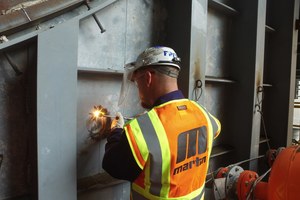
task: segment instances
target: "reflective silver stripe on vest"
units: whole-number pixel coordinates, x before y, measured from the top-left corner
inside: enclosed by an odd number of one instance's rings
[[[149,199],[140,194],[135,191],[132,190],[131,192],[132,198],[132,200],[146,200]],[[203,188],[199,195],[192,199],[193,200],[201,200],[203,195],[204,195],[205,188]],[[180,198],[181,197],[177,198],[180,199]]]
[[[161,182],[162,178],[162,154],[159,141],[156,132],[152,123],[148,115],[146,114],[137,118],[139,124],[144,137],[148,147],[149,152],[150,164],[150,181],[151,183],[149,192],[154,195],[159,196],[160,196],[160,193],[162,186]]]

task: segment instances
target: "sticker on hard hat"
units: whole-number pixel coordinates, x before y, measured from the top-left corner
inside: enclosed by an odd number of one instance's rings
[[[164,52],[164,56],[172,57],[174,57],[172,58],[177,57],[176,53],[175,53],[168,51],[162,51]]]

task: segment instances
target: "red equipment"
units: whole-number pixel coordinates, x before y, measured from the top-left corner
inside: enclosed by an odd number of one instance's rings
[[[292,146],[285,148],[281,148],[276,151],[270,150],[268,162],[272,165],[268,182],[262,182],[261,179],[256,172],[242,169],[241,167],[236,166],[219,169],[215,176],[214,193],[215,199],[234,199],[238,198],[240,200],[252,199],[267,200],[295,200],[300,199],[299,193],[300,189],[300,145]]]

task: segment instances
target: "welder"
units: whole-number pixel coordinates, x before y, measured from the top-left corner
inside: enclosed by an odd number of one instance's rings
[[[136,61],[125,66],[124,80],[134,82],[138,90],[140,100],[143,107],[147,109],[147,112],[125,123],[122,115],[119,111],[116,116],[111,125],[111,134],[108,136],[102,166],[110,175],[116,178],[131,181],[131,199],[204,199],[204,186],[209,163],[209,158],[211,153],[213,140],[217,137],[220,132],[221,128],[220,122],[202,106],[195,102],[184,97],[182,93],[178,88],[177,80],[181,67],[180,59],[172,48],[161,46],[149,47],[137,57]]]

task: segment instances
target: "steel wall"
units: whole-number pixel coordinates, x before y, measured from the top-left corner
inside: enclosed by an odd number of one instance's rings
[[[90,111],[95,104],[107,107],[111,114],[120,111],[127,117],[142,112],[136,101],[127,101],[127,106],[119,106],[118,101],[124,64],[133,61],[139,53],[147,47],[154,45],[170,45],[182,59],[183,67],[179,80],[179,86],[186,96],[199,102],[220,119],[222,126],[221,134],[214,144],[210,172],[224,166],[263,154],[268,141],[273,147],[284,146],[290,143],[291,121],[291,101],[293,97],[297,36],[293,21],[299,14],[299,1],[295,0],[280,3],[263,0],[248,1],[228,0],[219,1],[211,0],[193,0],[189,1],[177,0],[146,0],[140,1],[118,0],[95,0],[90,3],[92,9],[88,11],[86,6],[82,5],[71,11],[47,21],[41,22],[38,30],[35,24],[25,24],[22,31],[7,35],[9,40],[0,45],[0,152],[4,157],[0,172],[0,199],[10,198],[21,199],[82,199],[86,200],[103,199],[129,199],[130,186],[128,182],[116,180],[106,174],[101,167],[105,141],[90,139],[86,124]],[[265,124],[270,138],[266,138],[262,126],[262,115],[258,112],[257,108],[263,108]],[[255,161],[242,166],[263,171],[262,164]],[[92,14],[99,19],[106,32],[101,31]],[[208,182],[206,195],[207,199],[213,199]],[[17,76],[13,68],[16,66],[24,74]],[[273,111],[275,106],[282,115],[281,117]],[[264,94],[258,89],[264,87]],[[3,53],[8,53],[9,61]]]
[[[78,178],[82,178],[96,175],[104,172],[101,166],[105,141],[95,142],[88,138],[88,133],[85,126],[89,111],[95,105],[101,105],[107,108],[113,116],[119,110],[125,116],[131,116],[137,114],[142,111],[137,102],[132,102],[134,98],[127,101],[125,106],[118,106],[119,93],[121,88],[123,67],[125,63],[134,61],[139,53],[151,45],[159,45],[164,40],[165,34],[164,26],[167,14],[162,1],[118,1],[117,3],[104,9],[97,14],[107,32],[101,34],[92,17],[80,21],[78,57],[78,65],[80,69],[78,76],[78,106],[77,113],[78,119],[77,124],[78,169]],[[94,189],[90,191],[84,191],[79,192],[78,199],[99,199],[99,195],[107,199],[129,199],[129,183],[124,182],[120,184],[118,181],[112,181],[110,186],[103,189]],[[101,186],[107,180],[104,178],[98,182]]]

